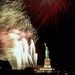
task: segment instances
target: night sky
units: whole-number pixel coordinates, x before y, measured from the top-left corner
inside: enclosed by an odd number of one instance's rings
[[[39,38],[36,44],[36,49],[38,53],[38,64],[43,64],[44,60],[44,53],[45,49],[44,44],[46,42],[50,52],[50,56],[52,67],[56,67],[54,68],[64,70],[66,69],[70,70],[74,69],[75,61],[74,63],[75,51],[74,53],[75,47],[74,45],[75,41],[75,34],[74,36],[75,29],[74,24],[75,26],[75,15],[74,0],[24,0],[28,14],[31,18],[31,21],[35,28],[37,29]]]

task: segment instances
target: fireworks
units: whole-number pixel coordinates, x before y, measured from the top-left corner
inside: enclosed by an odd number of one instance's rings
[[[34,41],[38,40],[35,38],[38,36],[35,36],[37,31],[34,29],[32,24],[31,23],[30,18],[27,14],[26,11],[23,11],[23,7],[24,8],[21,0],[6,0],[5,2],[1,4],[0,2],[0,60],[2,57],[2,60],[5,59],[3,60],[7,59],[10,63],[12,67],[16,68],[17,68],[14,64],[17,63],[12,61],[15,61],[15,57],[16,58],[18,66],[19,69],[20,67],[21,69],[21,61],[20,59],[21,55],[20,55],[23,50],[22,46],[21,42],[22,43],[24,42],[24,46],[26,42],[25,41],[20,41],[23,39],[25,39],[24,35],[21,35],[24,36],[20,39],[17,38],[20,37],[22,36],[20,35],[17,34],[19,33],[15,33],[18,31],[22,33],[25,34],[25,32],[29,32],[28,31],[32,33],[34,35],[30,35],[33,36]],[[24,57],[25,58],[24,61],[27,59]],[[4,54],[4,55],[2,54],[3,52]],[[15,31],[16,29],[17,31]],[[26,46],[25,47],[26,49]],[[6,57],[3,57],[4,56]]]
[[[16,29],[20,30],[24,32],[25,31],[34,31],[34,33],[33,37],[35,38],[38,36],[35,36],[37,32],[33,27],[31,23],[30,18],[27,14],[25,10],[24,12],[23,9],[25,6],[23,6],[22,0],[17,1],[19,0],[7,0],[4,2],[5,3],[1,5],[1,2],[0,5],[0,10],[1,8],[0,13],[0,31],[11,31],[12,29]]]

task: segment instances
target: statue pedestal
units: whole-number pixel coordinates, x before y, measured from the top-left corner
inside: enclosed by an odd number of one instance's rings
[[[49,69],[51,68],[50,59],[48,58],[47,60],[47,57],[44,61],[44,68]]]
[[[37,71],[39,73],[44,73],[45,72],[50,73],[55,69],[51,68],[50,59],[48,58],[47,60],[47,57],[44,61],[44,66],[40,67],[39,68]]]
[[[53,71],[54,69],[55,71],[55,69],[51,67],[50,60],[49,58],[45,58],[44,62],[44,66],[39,66],[37,71],[38,73],[42,73],[46,72],[49,73]]]
[[[45,71],[51,71],[52,70],[50,62],[50,59],[48,58],[49,59],[45,58],[44,63],[44,67],[42,68],[40,68],[40,70]]]

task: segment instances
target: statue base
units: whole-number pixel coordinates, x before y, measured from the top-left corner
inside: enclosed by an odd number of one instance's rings
[[[44,61],[44,67],[41,67],[38,72],[50,72],[55,69],[51,68],[50,59],[47,59],[47,57]]]
[[[49,69],[51,68],[50,59],[48,58],[47,60],[47,57],[44,61],[44,68],[48,68],[46,69],[50,68]]]

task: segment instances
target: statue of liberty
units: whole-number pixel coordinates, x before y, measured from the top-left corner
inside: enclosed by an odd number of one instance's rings
[[[45,44],[45,58],[48,59],[49,57],[49,51],[47,45],[46,47],[46,42]]]
[[[45,54],[44,67],[42,68],[40,68],[40,72],[43,72],[41,71],[46,72],[44,71],[48,72],[52,72],[50,71],[55,69],[51,67],[51,65],[49,55],[49,51],[47,45],[46,47],[46,43],[44,43],[45,47]]]
[[[47,45],[46,47],[46,43],[44,43],[45,47],[45,57],[44,64],[44,68],[48,69],[46,70],[51,70],[52,68],[51,67],[49,55],[49,51]]]

